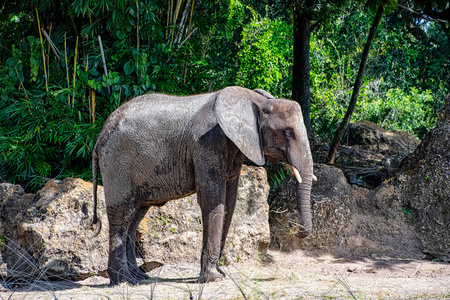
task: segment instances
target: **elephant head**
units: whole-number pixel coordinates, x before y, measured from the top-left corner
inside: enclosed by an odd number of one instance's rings
[[[272,163],[284,162],[290,167],[297,181],[297,194],[296,199],[298,207],[300,230],[297,235],[302,238],[309,235],[312,229],[312,224],[310,206],[310,194],[312,182],[315,177],[313,173],[313,163],[306,129],[303,120],[302,112],[299,104],[293,101],[282,99],[276,99],[268,93],[262,90],[251,91],[240,88],[237,92],[228,87],[218,95],[214,106],[215,113],[220,126],[225,133],[248,158],[259,165],[264,165],[266,156]]]

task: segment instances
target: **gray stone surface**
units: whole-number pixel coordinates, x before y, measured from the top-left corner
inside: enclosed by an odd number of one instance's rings
[[[334,167],[322,164],[315,164],[315,171],[318,181],[313,183],[311,201],[313,220],[313,235],[305,239],[296,238],[294,227],[289,216],[294,213],[296,208],[295,199],[295,186],[289,177],[279,185],[278,189],[271,194],[270,202],[271,241],[273,247],[285,251],[292,251],[298,249],[310,250],[315,249],[326,249],[336,255],[345,254],[345,256],[363,256],[367,255],[378,256],[387,255],[397,257],[422,258],[423,256],[419,249],[420,243],[414,228],[407,220],[407,215],[403,212],[401,200],[394,198],[394,188],[388,184],[383,184],[376,189],[372,190],[349,184],[341,170]],[[282,210],[272,206],[276,203],[286,203]]]
[[[79,179],[68,178],[64,180],[51,180],[36,194],[19,195],[15,194],[4,194],[2,198],[2,205],[0,209],[9,217],[2,219],[2,234],[6,239],[6,246],[1,256],[8,267],[9,274],[20,273],[44,273],[49,276],[78,278],[100,273],[106,270],[108,239],[107,231],[103,229],[98,235],[97,228],[92,227],[92,184]],[[105,211],[102,189],[100,189],[99,211]],[[106,217],[101,215],[101,222],[107,225]]]
[[[368,150],[385,154],[408,154],[414,151],[421,141],[409,133],[395,130],[391,131],[385,129],[369,121],[358,121],[356,122],[351,122],[348,127],[347,135],[344,139],[344,143],[350,146],[354,146],[361,149]]]
[[[396,189],[397,196],[402,202],[408,214],[408,221],[412,223],[420,236],[422,251],[432,257],[450,262],[450,95],[448,95],[443,109],[438,112],[438,126],[426,135],[416,151],[401,163],[402,172],[394,182]]]

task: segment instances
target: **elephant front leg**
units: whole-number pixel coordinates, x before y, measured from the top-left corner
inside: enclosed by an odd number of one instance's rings
[[[237,174],[234,179],[227,183],[226,196],[224,215],[223,224],[223,230],[222,234],[221,239],[220,257],[224,256],[224,252],[226,240],[230,227],[232,219],[235,209],[238,190],[239,177],[240,171],[240,165],[235,173]],[[220,268],[218,263],[216,267],[221,274],[226,275]]]
[[[213,193],[216,195],[209,197],[205,197],[203,192],[199,191],[197,195],[198,195],[200,202],[202,211],[203,231],[203,243],[201,257],[201,270],[199,278],[199,283],[212,282],[223,278],[223,275],[216,271],[216,265],[220,257],[220,248],[223,229],[224,207],[224,196]]]

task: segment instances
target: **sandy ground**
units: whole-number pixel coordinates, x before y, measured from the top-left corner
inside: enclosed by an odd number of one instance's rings
[[[275,251],[268,252],[270,262],[246,262],[236,263],[223,268],[228,276],[222,281],[200,285],[196,283],[199,270],[199,264],[165,265],[148,273],[155,280],[143,282],[136,286],[124,284],[114,287],[108,286],[108,279],[98,276],[94,276],[79,282],[37,282],[31,290],[6,290],[0,286],[0,299],[129,299],[450,299],[450,264],[427,261],[409,260],[398,258],[340,258],[327,254],[299,251],[288,254]]]

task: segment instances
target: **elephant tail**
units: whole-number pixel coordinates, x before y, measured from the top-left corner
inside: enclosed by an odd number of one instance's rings
[[[97,211],[97,191],[98,171],[98,156],[96,147],[95,146],[92,155],[92,165],[93,185],[93,224],[95,224],[98,222]]]

